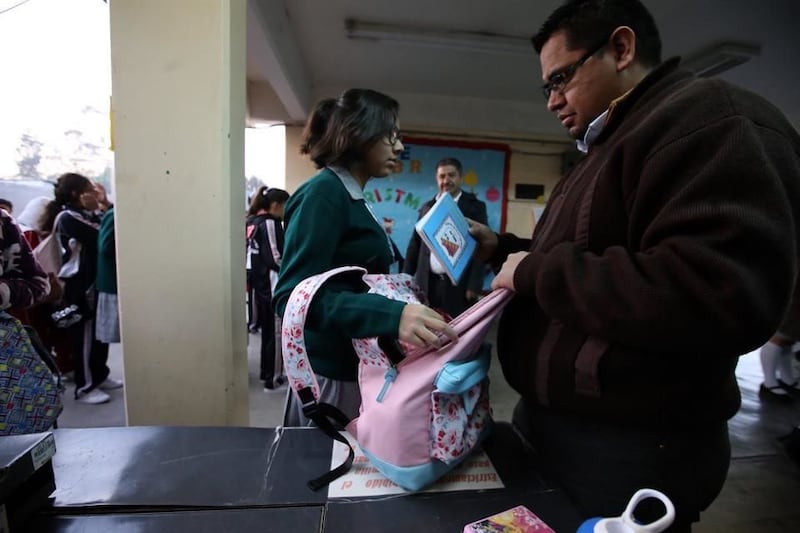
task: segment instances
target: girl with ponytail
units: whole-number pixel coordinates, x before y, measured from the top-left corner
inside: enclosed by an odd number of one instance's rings
[[[285,190],[263,186],[254,195],[249,208],[246,226],[247,248],[249,262],[250,284],[258,327],[261,331],[261,347],[260,378],[264,383],[265,390],[275,389],[283,382],[281,357],[276,345],[276,332],[280,331],[280,322],[276,316],[272,301],[272,295],[281,265],[284,242],[284,234],[282,222],[285,205],[290,196]]]
[[[399,131],[398,102],[386,95],[369,89],[349,89],[337,98],[323,100],[316,105],[305,127],[301,149],[320,170],[297,190],[286,205],[285,220],[286,231],[283,260],[274,297],[275,308],[281,317],[293,288],[302,280],[340,266],[353,265],[364,267],[370,274],[387,274],[394,258],[390,240],[365,200],[363,190],[368,180],[385,178],[394,171],[404,148]],[[439,344],[437,332],[454,338],[454,333],[439,314],[426,306],[409,304],[367,293],[361,281],[335,278],[324,285],[311,303],[306,320],[305,340],[311,365],[320,386],[320,402],[335,405],[350,419],[358,415],[360,396],[356,379],[358,360],[351,343],[351,338],[386,337],[418,346]],[[292,426],[309,424],[294,395],[290,395],[284,424]]]

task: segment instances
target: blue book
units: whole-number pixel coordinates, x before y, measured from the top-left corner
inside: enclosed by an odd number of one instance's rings
[[[428,212],[416,223],[415,228],[422,240],[445,269],[447,275],[455,286],[469,267],[472,256],[476,249],[477,243],[469,233],[468,223],[450,194],[443,194],[434,204]]]

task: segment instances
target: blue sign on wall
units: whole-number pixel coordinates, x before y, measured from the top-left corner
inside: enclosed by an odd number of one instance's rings
[[[386,228],[404,256],[422,205],[437,195],[436,177],[436,163],[447,157],[454,157],[461,161],[463,168],[463,190],[473,193],[486,204],[489,226],[497,232],[504,230],[505,223],[507,175],[510,150],[506,145],[477,143],[434,139],[408,138],[404,141],[405,150],[402,155],[402,169],[389,177],[369,180],[364,190],[365,198]]]

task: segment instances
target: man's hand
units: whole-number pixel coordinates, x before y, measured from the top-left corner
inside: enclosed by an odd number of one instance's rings
[[[492,282],[492,289],[503,288],[514,290],[516,290],[514,283],[514,275],[519,263],[529,255],[529,252],[518,252],[509,255],[507,259],[503,264],[500,271]]]
[[[419,304],[408,304],[403,308],[398,332],[400,341],[419,347],[433,346],[438,348],[442,343],[436,333],[441,333],[454,341],[458,338],[456,333],[444,320],[442,316],[426,306]]]
[[[487,226],[471,219],[467,218],[470,234],[476,239],[478,246],[475,253],[475,257],[481,261],[486,262],[494,253],[498,245],[498,235]]]

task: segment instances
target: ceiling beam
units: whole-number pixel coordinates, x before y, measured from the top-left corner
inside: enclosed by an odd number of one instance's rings
[[[268,81],[293,121],[304,121],[310,109],[310,89],[306,69],[299,50],[299,44],[291,28],[283,2],[279,0],[248,0],[247,25],[248,70],[251,77],[256,76],[262,80]]]

